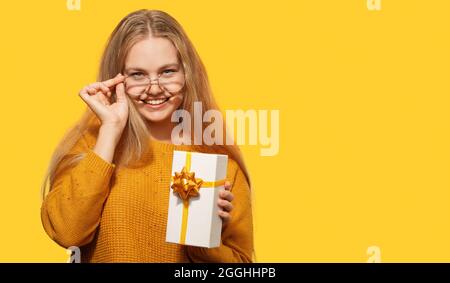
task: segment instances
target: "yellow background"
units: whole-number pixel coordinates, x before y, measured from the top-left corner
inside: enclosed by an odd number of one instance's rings
[[[170,13],[182,24],[206,64],[215,94],[223,109],[280,109],[280,151],[276,157],[261,157],[257,146],[242,147],[253,179],[256,253],[259,262],[364,262],[368,259],[367,248],[373,245],[380,247],[382,262],[415,261],[450,261],[450,100],[449,95],[450,41],[450,0],[382,0],[382,11],[368,11],[365,0],[202,1],[198,0],[131,1],[81,0],[81,11],[67,11],[65,0],[49,1],[10,1],[1,3],[0,16],[1,39],[0,51],[1,129],[0,262],[65,262],[66,252],[50,240],[41,226],[39,188],[51,154],[62,135],[84,111],[85,105],[77,94],[80,88],[95,80],[99,58],[107,38],[117,23],[128,13],[140,8],[161,9]]]

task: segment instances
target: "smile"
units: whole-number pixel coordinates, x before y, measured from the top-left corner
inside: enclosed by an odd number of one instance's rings
[[[152,99],[145,101],[141,101],[144,103],[150,105],[160,105],[164,103],[170,99],[168,98],[161,98],[157,99]]]

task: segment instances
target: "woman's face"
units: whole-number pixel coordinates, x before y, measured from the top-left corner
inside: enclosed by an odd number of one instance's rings
[[[183,98],[182,88],[184,85],[184,76],[182,66],[178,59],[177,50],[169,39],[163,38],[148,37],[132,46],[126,58],[124,75],[127,77],[125,81],[126,91],[134,103],[137,109],[142,116],[150,122],[155,123],[166,121],[170,121],[172,113],[181,105]],[[159,85],[156,81],[159,76]]]

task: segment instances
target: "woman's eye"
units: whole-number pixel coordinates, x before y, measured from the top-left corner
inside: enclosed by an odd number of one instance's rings
[[[175,72],[178,70],[171,69],[167,69],[169,70],[165,70],[164,69],[163,74],[170,74]]]
[[[137,73],[132,73],[131,76],[136,79],[140,79],[144,77],[144,74],[142,73],[135,72]]]

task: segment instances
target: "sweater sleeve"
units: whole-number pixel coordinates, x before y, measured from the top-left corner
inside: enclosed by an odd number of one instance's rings
[[[82,246],[90,242],[94,238],[96,230],[99,225],[104,203],[109,193],[109,183],[115,167],[115,165],[104,160],[89,148],[84,135],[71,150],[70,155],[80,153],[84,153],[83,158],[74,166],[59,172],[41,206],[41,220],[46,233],[57,243],[61,246],[66,248],[72,246]]]
[[[231,219],[229,223],[225,224],[222,229],[221,246],[214,248],[209,248],[190,246],[186,246],[187,254],[188,258],[193,262],[221,262],[225,263],[234,262],[242,262],[247,263],[252,262],[253,246],[253,225],[252,216],[251,191],[244,174],[236,164],[237,168],[234,178],[229,178],[232,184],[232,191],[234,198],[232,202],[233,206],[231,213]]]

